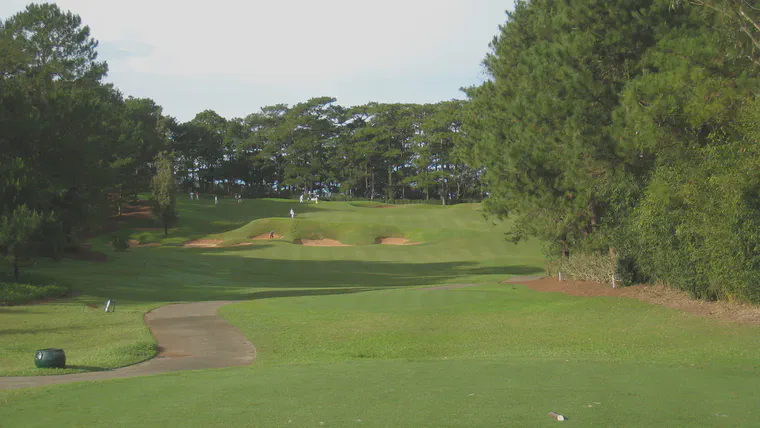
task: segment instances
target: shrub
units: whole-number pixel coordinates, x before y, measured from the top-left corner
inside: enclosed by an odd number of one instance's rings
[[[57,297],[61,297],[67,294],[69,290],[67,288],[57,285],[40,285],[24,284],[8,282],[0,282],[0,306],[6,306],[17,305],[46,298]]]
[[[122,252],[129,248],[129,243],[125,236],[121,235],[113,235],[110,242],[114,250],[118,252]]]

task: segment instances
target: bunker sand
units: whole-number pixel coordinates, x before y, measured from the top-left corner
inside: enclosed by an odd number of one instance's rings
[[[228,367],[250,365],[256,358],[256,349],[243,335],[239,330],[220,317],[216,313],[221,306],[237,302],[229,301],[213,301],[182,304],[173,304],[160,307],[149,312],[144,317],[145,321],[158,343],[158,354],[155,358],[130,366],[112,370],[64,375],[16,377],[0,377],[0,389],[11,389],[86,381],[93,381],[141,376],[177,371]],[[30,356],[30,365],[33,364],[33,352]]]

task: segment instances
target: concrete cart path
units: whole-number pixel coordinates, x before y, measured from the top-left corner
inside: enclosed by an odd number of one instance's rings
[[[239,330],[220,317],[216,313],[221,306],[238,302],[228,301],[212,301],[183,304],[171,304],[154,309],[144,316],[147,325],[158,343],[158,354],[155,358],[130,366],[112,370],[74,374],[46,376],[0,377],[0,389],[8,389],[86,381],[91,381],[149,375],[166,372],[250,365],[256,358],[256,349],[243,335]]]

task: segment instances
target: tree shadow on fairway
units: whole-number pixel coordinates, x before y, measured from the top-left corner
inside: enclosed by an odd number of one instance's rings
[[[335,295],[344,294],[353,294],[362,292],[378,290],[378,288],[358,287],[354,288],[339,288],[317,289],[294,289],[272,290],[258,291],[251,294],[249,298],[254,300],[270,298],[292,297],[315,296]]]
[[[86,270],[70,273],[72,285],[83,294],[92,297],[130,302],[198,301],[213,300],[245,300],[259,298],[312,295],[348,292],[356,293],[378,289],[435,285],[455,282],[460,278],[481,275],[528,275],[542,272],[541,268],[523,265],[508,265],[496,267],[484,267],[476,262],[410,263],[402,262],[346,260],[301,260],[258,258],[251,256],[257,254],[256,247],[266,247],[268,243],[248,247],[192,249],[158,249],[157,253],[122,255],[115,262],[88,265]],[[68,280],[63,275],[58,277],[62,281]],[[244,256],[237,254],[244,251]]]

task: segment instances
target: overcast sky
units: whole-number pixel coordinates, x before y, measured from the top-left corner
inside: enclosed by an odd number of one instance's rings
[[[489,50],[488,45],[506,19],[505,11],[513,7],[512,0],[221,0],[197,2],[182,0],[61,0],[56,2],[63,9],[77,13],[99,43],[99,59],[107,61],[110,69],[107,81],[114,83],[126,96],[149,97],[164,107],[164,113],[185,121],[204,109],[211,109],[228,118],[245,116],[265,106],[279,103],[294,104],[317,96],[333,96],[341,106],[358,105],[373,101],[425,103],[464,97],[458,88],[480,83],[485,79],[480,63]],[[0,16],[4,19],[23,9],[29,1],[1,0]]]

